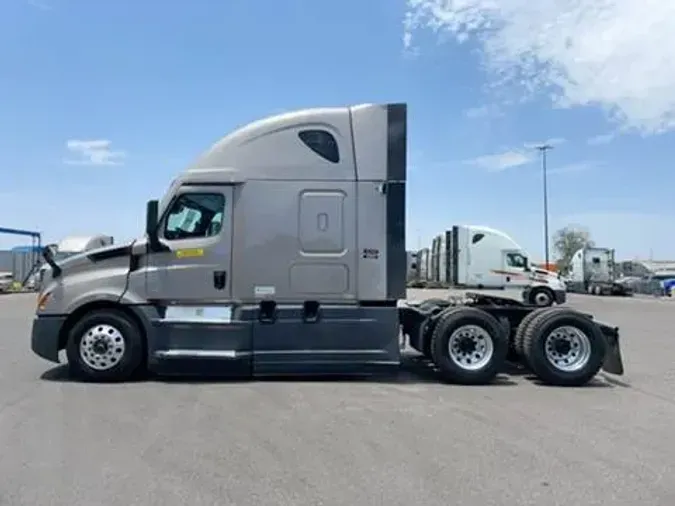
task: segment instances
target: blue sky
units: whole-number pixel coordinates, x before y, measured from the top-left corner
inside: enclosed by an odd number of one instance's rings
[[[301,107],[404,100],[409,106],[408,246],[426,246],[434,234],[456,223],[482,224],[505,230],[535,257],[543,255],[541,171],[532,143],[551,140],[549,190],[551,231],[568,224],[585,225],[598,244],[615,248],[621,257],[675,258],[673,171],[675,107],[675,71],[668,67],[675,56],[674,12],[668,1],[656,2],[649,14],[626,11],[625,2],[604,2],[615,10],[583,12],[592,2],[543,0],[536,11],[523,0],[504,0],[504,10],[485,0],[399,0],[264,0],[166,2],[65,0],[7,0],[0,18],[0,169],[3,175],[0,196],[1,226],[41,230],[47,242],[75,234],[108,233],[121,240],[141,234],[145,200],[161,196],[172,177],[213,142],[237,126],[272,113]],[[23,237],[0,236],[0,248],[27,243]]]

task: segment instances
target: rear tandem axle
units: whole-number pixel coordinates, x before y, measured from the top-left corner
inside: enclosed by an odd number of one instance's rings
[[[491,382],[508,360],[517,361],[529,369],[544,383],[561,386],[580,386],[589,382],[601,369],[612,374],[623,375],[618,329],[593,320],[592,316],[567,307],[535,307],[511,299],[469,292],[463,300],[429,299],[420,303],[409,303],[399,308],[402,331],[410,346],[432,361],[445,381],[463,384],[485,384]]]

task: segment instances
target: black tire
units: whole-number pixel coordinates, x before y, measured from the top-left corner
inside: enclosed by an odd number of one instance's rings
[[[548,307],[552,306],[555,301],[555,295],[551,289],[547,287],[536,287],[530,290],[528,303],[540,307]]]
[[[420,334],[418,342],[422,344],[421,349],[418,350],[425,358],[430,360],[432,359],[431,350],[431,339],[428,335],[430,327],[433,327],[433,323],[429,320],[427,320],[420,325]],[[436,298],[431,298],[423,301],[419,304],[418,309],[431,315],[434,315],[442,311],[447,307],[448,301],[444,299]]]
[[[137,374],[141,368],[145,354],[145,343],[142,335],[136,324],[122,311],[113,309],[104,309],[90,312],[86,314],[70,329],[66,349],[69,367],[71,375],[80,380],[98,382],[112,382],[129,380]],[[87,357],[102,357],[101,359],[85,358],[81,349],[81,343],[86,336],[96,341],[96,336],[100,336],[99,341],[106,341],[110,349],[120,351],[115,360],[104,354],[94,355],[92,350],[96,345],[88,347]],[[100,370],[91,366],[90,363],[97,363],[101,366]],[[118,346],[120,335],[124,346]],[[103,368],[103,364],[111,364],[115,363],[108,368]],[[111,327],[118,332],[110,332]]]
[[[527,364],[542,382],[550,385],[563,386],[582,386],[589,382],[598,372],[602,366],[607,346],[604,336],[598,326],[588,317],[574,310],[566,308],[556,308],[543,312],[531,320],[524,334],[523,345],[524,354],[527,358]],[[564,359],[560,359],[560,364],[556,365],[548,357],[545,347],[548,336],[558,329],[569,327],[582,332],[586,339],[586,346],[579,344],[577,350],[579,354],[584,347],[588,348],[586,360],[576,370],[565,370],[561,368],[564,364]]]
[[[413,348],[420,352],[426,359],[432,359],[430,345],[431,339],[430,335],[436,323],[432,317],[447,308],[448,301],[443,299],[435,298],[431,298],[423,301],[415,307],[423,313],[427,314],[427,318],[420,324],[415,342],[418,345]]]
[[[516,330],[513,342],[513,347],[516,354],[524,364],[529,366],[526,355],[524,352],[524,341],[527,330],[535,318],[555,308],[547,307],[536,309],[526,315],[521,321]]]
[[[491,382],[504,365],[508,351],[508,338],[498,320],[489,314],[479,309],[470,307],[456,307],[448,309],[442,313],[432,335],[430,348],[433,361],[438,368],[442,379],[448,382],[467,385],[486,384]],[[468,325],[474,325],[485,331],[490,343],[485,342],[485,337],[480,341],[486,346],[492,345],[492,355],[486,354],[486,362],[475,369],[469,369],[465,366],[460,365],[449,353],[449,341],[454,332],[462,327]]]
[[[432,360],[431,345],[431,336],[428,335],[432,326],[430,319],[428,319],[420,326],[420,341],[422,344],[422,349],[419,350],[426,359]]]

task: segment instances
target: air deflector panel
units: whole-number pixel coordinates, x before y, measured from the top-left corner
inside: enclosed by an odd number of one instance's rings
[[[387,267],[387,299],[403,299],[406,295],[407,256],[405,245],[405,217],[407,145],[407,108],[405,104],[389,104],[387,108],[387,172],[386,195]]]

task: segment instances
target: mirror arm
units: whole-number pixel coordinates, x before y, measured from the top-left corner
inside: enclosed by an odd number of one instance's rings
[[[148,234],[148,244],[149,252],[157,252],[161,250],[161,244],[158,237],[157,232],[155,229],[152,233]]]

